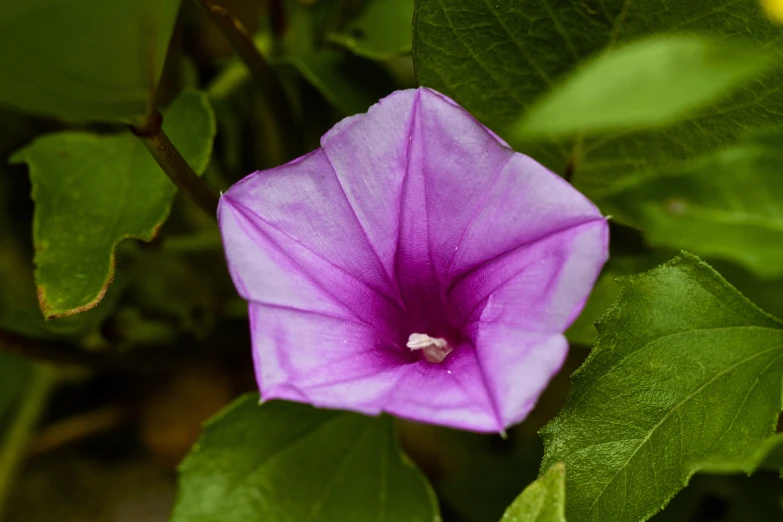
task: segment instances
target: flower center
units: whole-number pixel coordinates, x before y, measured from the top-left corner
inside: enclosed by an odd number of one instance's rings
[[[434,338],[426,334],[416,333],[412,333],[409,337],[406,346],[413,351],[417,350],[421,350],[424,357],[428,362],[435,363],[441,363],[445,358],[454,348],[449,347],[447,341],[442,338]]]

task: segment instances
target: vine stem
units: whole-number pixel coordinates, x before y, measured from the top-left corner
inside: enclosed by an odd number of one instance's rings
[[[5,330],[0,329],[0,351],[18,357],[59,365],[97,366],[144,371],[153,371],[174,366],[183,360],[172,353],[163,353],[159,350],[133,350],[129,352],[107,351],[92,351],[84,350],[67,342],[55,340],[40,340],[27,337]]]
[[[83,351],[68,343],[54,340],[42,340],[30,338],[5,330],[0,330],[0,351],[13,356],[57,364],[70,364],[85,365],[96,364],[102,358],[100,353]]]
[[[28,442],[33,431],[36,427],[45,408],[51,391],[56,382],[56,371],[53,367],[46,365],[36,365],[23,397],[16,415],[0,447],[0,518],[2,518],[13,484],[25,455]]]
[[[284,98],[282,87],[276,79],[265,59],[256,46],[243,24],[224,7],[214,0],[194,0],[205,12],[228,40],[237,54],[246,65],[250,73],[264,93],[270,95],[271,101],[275,99]]]
[[[177,186],[190,197],[207,213],[216,219],[219,197],[208,187],[188,164],[162,129],[163,116],[157,111],[153,111],[148,117],[146,122],[141,126],[131,127],[131,131],[138,137],[162,169]]]
[[[194,0],[204,11],[227,39],[239,57],[245,64],[250,74],[261,91],[264,98],[264,109],[271,115],[277,126],[281,127],[281,134],[291,139],[294,135],[293,123],[288,108],[288,101],[282,85],[255,44],[244,25],[223,6],[215,0]],[[235,80],[240,77],[236,75]]]

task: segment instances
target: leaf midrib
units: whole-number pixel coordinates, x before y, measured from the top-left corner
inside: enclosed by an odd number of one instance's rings
[[[246,486],[246,483],[252,480],[253,475],[266,468],[272,462],[291,451],[296,449],[298,445],[323,431],[326,427],[337,423],[341,420],[345,420],[346,414],[335,414],[337,415],[325,419],[316,426],[295,436],[287,441],[280,447],[270,454],[265,456],[261,461],[260,466],[251,459],[247,459],[248,464],[252,469],[252,473],[245,473],[239,474],[239,479],[233,481],[224,489],[227,493],[235,490],[242,486]]]
[[[666,413],[659,422],[654,425],[643,439],[637,439],[641,441],[638,446],[626,460],[622,466],[618,468],[609,481],[607,481],[601,492],[596,495],[595,499],[586,513],[585,518],[589,517],[593,510],[608,488],[612,484],[616,478],[626,467],[639,451],[650,439],[657,429],[676,411],[683,405],[697,395],[705,388],[730,371],[769,352],[779,350],[783,345],[781,344],[753,354],[753,355],[735,363],[719,372],[693,392],[684,398]],[[757,384],[758,380],[751,385],[751,388]],[[777,358],[783,357],[783,352]],[[777,329],[770,329],[777,331]],[[655,340],[664,338],[662,337]]]
[[[356,438],[349,450],[343,455],[330,478],[325,484],[321,493],[313,505],[304,522],[310,522],[317,519],[315,518],[318,513],[320,513],[329,494],[332,490],[336,482],[343,472],[347,463],[353,458],[361,446],[373,432],[375,428],[375,423],[370,423]]]

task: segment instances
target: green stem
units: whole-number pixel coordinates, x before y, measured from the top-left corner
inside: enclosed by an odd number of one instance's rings
[[[153,112],[142,127],[131,127],[132,132],[139,138],[162,169],[177,186],[197,203],[203,210],[215,219],[217,214],[218,198],[204,182],[192,169],[169,139],[162,128],[162,116],[157,112]]]
[[[238,61],[233,61],[224,67],[221,71],[206,87],[206,92],[213,101],[217,100],[221,101],[226,99],[237,90],[249,81],[250,76],[247,68]]]
[[[53,367],[45,365],[36,365],[15,418],[0,446],[0,518],[2,518],[7,501],[20,467],[24,459],[28,442],[33,431],[36,427],[47,403],[50,392],[56,381],[56,372]]]

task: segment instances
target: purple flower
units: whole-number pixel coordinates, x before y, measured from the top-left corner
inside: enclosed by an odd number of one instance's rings
[[[496,432],[525,418],[552,376],[560,369],[568,349],[562,333],[578,315],[607,256],[608,226],[598,209],[568,183],[528,157],[515,152],[451,100],[427,88],[395,92],[363,114],[343,120],[321,138],[321,148],[286,165],[245,177],[222,196],[218,214],[229,268],[239,293],[248,301],[257,377],[263,400],[278,398],[374,414],[383,411],[410,419],[477,431]]]

